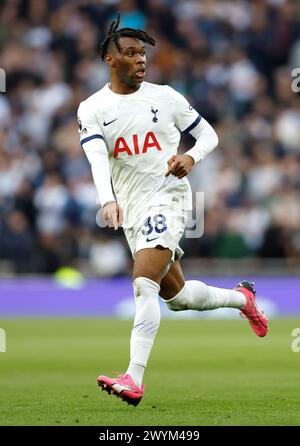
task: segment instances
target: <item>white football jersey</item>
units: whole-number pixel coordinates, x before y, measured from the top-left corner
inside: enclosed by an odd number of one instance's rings
[[[189,132],[200,122],[201,116],[192,108],[184,97],[169,86],[143,82],[138,90],[131,94],[117,94],[112,91],[108,84],[80,104],[78,111],[81,144],[89,158],[88,152],[99,151],[108,157],[113,190],[116,198],[124,213],[124,226],[129,227],[136,224],[140,215],[144,213],[146,209],[154,205],[168,205],[182,208],[187,210],[192,208],[191,189],[186,177],[179,179],[172,175],[164,177],[168,167],[167,162],[172,155],[176,155],[180,139],[180,132]],[[99,198],[102,205],[114,198],[98,190]]]

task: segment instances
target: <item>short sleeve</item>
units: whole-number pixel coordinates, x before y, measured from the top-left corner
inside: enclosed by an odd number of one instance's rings
[[[185,97],[173,89],[172,87],[166,86],[169,96],[170,103],[173,109],[174,120],[176,126],[180,131],[184,133],[188,133],[192,130],[198,125],[201,120],[201,116],[199,114],[189,103]]]

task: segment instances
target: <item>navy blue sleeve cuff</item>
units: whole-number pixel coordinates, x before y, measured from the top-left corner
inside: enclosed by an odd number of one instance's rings
[[[187,128],[181,133],[187,134],[198,125],[198,124],[201,120],[202,117],[199,114],[198,116],[194,122]]]
[[[95,134],[85,138],[80,141],[81,146],[85,143],[90,141],[94,139],[100,139],[104,140],[104,137],[103,136],[99,134]]]

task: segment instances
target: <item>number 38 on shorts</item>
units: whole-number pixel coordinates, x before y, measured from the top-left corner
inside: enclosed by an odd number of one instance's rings
[[[180,209],[168,207],[165,206],[164,209],[149,209],[145,212],[144,217],[136,227],[125,229],[125,234],[133,256],[140,250],[160,246],[167,248],[172,252],[172,262],[176,255],[179,259],[183,252],[179,245],[179,241],[184,231],[187,220],[187,212],[184,212]]]
[[[144,223],[144,229],[140,232],[142,232],[142,234],[147,236],[154,232],[155,233],[160,234],[167,230],[166,218],[165,215],[161,214],[155,214],[157,215],[147,217]]]

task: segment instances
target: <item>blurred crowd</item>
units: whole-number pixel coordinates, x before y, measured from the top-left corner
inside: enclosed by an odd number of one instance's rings
[[[300,3],[295,0],[144,0],[73,0],[8,0],[0,3],[0,66],[6,72],[6,92],[0,94],[0,270],[21,273],[51,273],[66,265],[78,268],[84,272],[103,276],[127,273],[130,267],[130,255],[121,230],[116,232],[99,228],[96,223],[97,199],[88,163],[79,144],[76,115],[79,103],[104,85],[108,79],[108,67],[100,61],[99,45],[118,10],[121,14],[121,26],[144,29],[158,41],[156,47],[147,48],[148,65],[147,81],[171,86],[186,96],[194,106],[215,128],[219,136],[219,147],[194,169],[189,177],[194,192],[203,190],[205,198],[205,234],[197,239],[184,238],[182,243],[186,256],[229,258],[253,257],[295,259],[300,258],[300,96],[292,88],[292,70],[300,65]],[[184,137],[179,148],[183,152],[193,144],[192,138]]]

